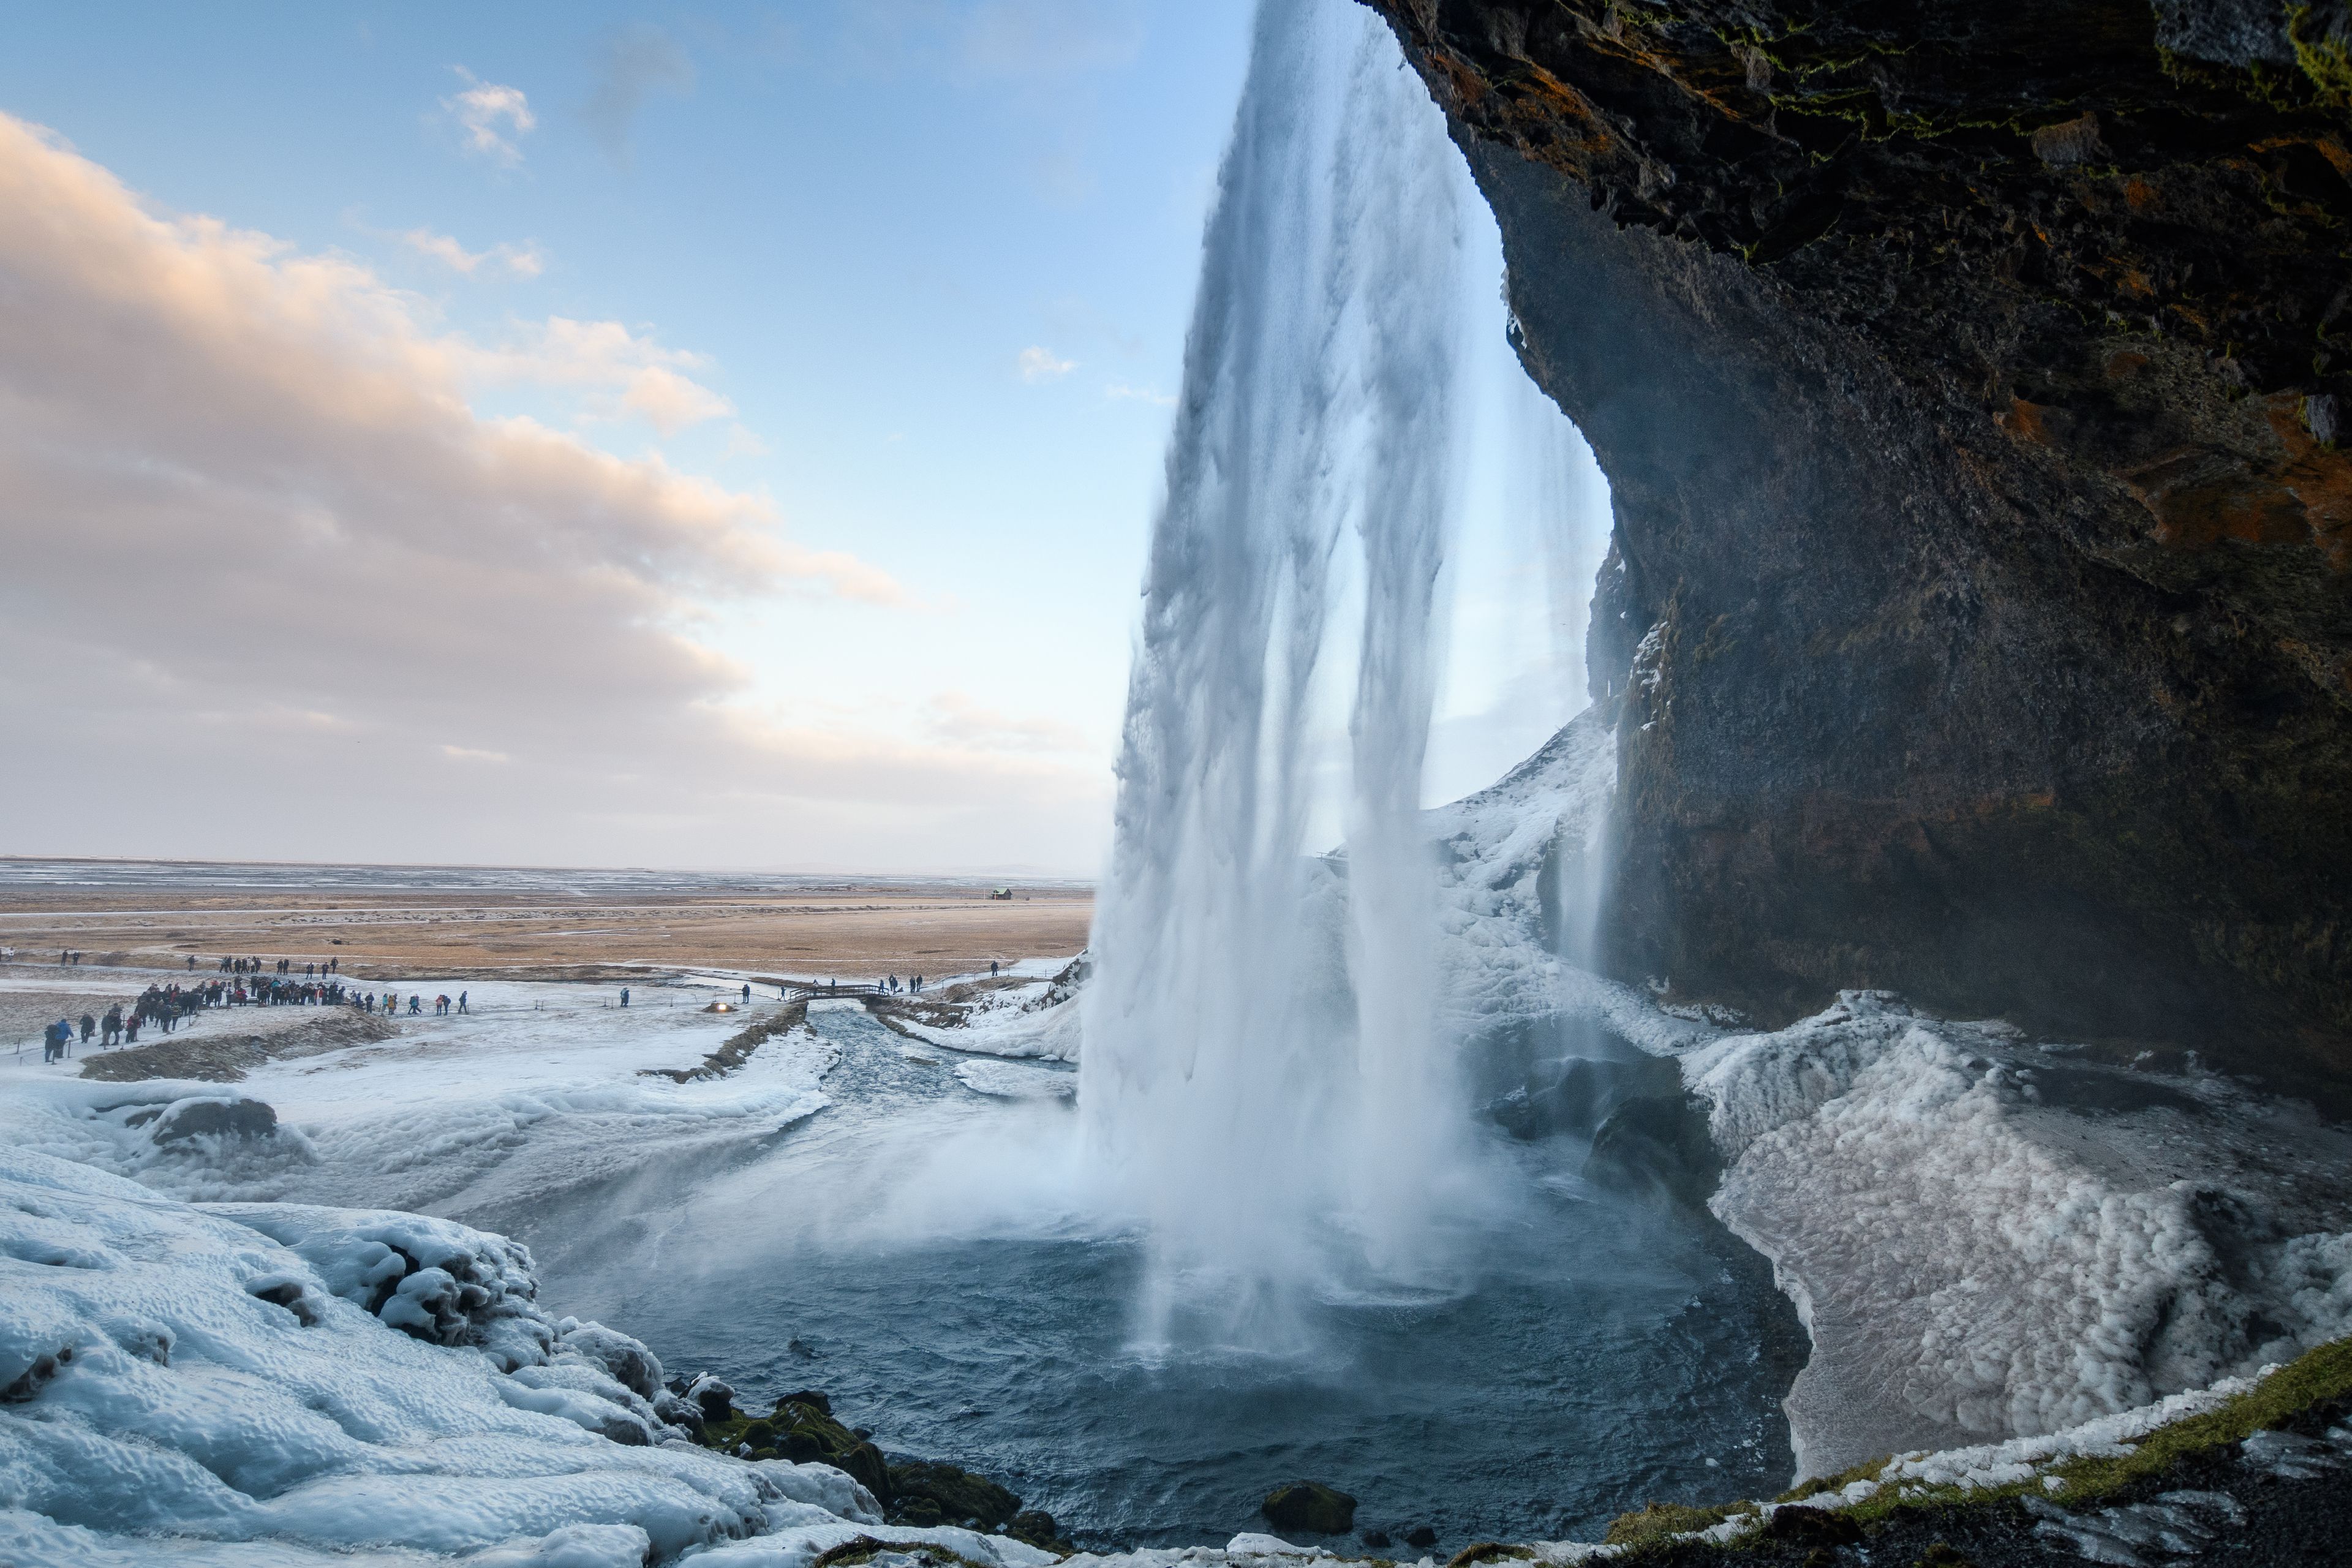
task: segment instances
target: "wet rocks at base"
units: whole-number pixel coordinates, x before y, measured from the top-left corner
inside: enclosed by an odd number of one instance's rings
[[[735,1409],[733,1388],[708,1373],[693,1379],[673,1378],[667,1397],[693,1418],[686,1422],[700,1445],[747,1458],[827,1464],[844,1471],[871,1492],[890,1524],[919,1528],[947,1525],[1006,1535],[1039,1548],[1066,1553],[1073,1551],[1051,1513],[1023,1508],[1023,1499],[1007,1488],[950,1463],[884,1455],[866,1428],[847,1426],[835,1417],[829,1395],[821,1390],[803,1390],[778,1397],[770,1415],[755,1416]]]
[[[1357,1499],[1325,1484],[1310,1481],[1300,1481],[1277,1488],[1265,1498],[1260,1511],[1276,1530],[1330,1534],[1345,1533],[1352,1528]]]

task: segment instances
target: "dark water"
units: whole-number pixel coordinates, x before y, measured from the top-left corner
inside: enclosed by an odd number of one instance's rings
[[[1143,1261],[1134,1240],[1071,1213],[1063,1173],[1075,1114],[1065,1100],[985,1098],[957,1080],[953,1052],[915,1049],[858,1012],[818,1012],[811,1021],[844,1049],[825,1085],[835,1107],[727,1161],[639,1176],[550,1212],[502,1217],[537,1253],[550,1310],[601,1319],[648,1341],[674,1371],[716,1370],[750,1406],[813,1385],[892,1452],[954,1461],[1006,1483],[1085,1545],[1217,1543],[1247,1528],[1268,1489],[1296,1478],[1326,1480],[1360,1498],[1358,1528],[1433,1525],[1444,1553],[1476,1539],[1587,1537],[1644,1500],[1725,1498],[1780,1489],[1793,1468],[1778,1402],[1801,1361],[1802,1337],[1763,1264],[1704,1216],[1602,1195],[1575,1180],[1583,1144],[1495,1142],[1525,1198],[1475,1241],[1475,1271],[1460,1295],[1412,1304],[1319,1300],[1308,1308],[1310,1354],[1145,1356],[1129,1345],[1129,1306]],[[1048,1068],[1015,1068],[1049,1089]]]

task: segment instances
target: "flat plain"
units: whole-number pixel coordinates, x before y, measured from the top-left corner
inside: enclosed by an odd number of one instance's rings
[[[11,879],[5,873],[26,863],[0,862],[0,963],[21,979],[40,969],[61,976],[59,952],[79,950],[84,968],[187,969],[211,977],[224,955],[291,960],[293,971],[334,959],[351,980],[597,979],[715,969],[782,977],[865,979],[893,973],[948,976],[1024,959],[1073,954],[1087,945],[1093,889],[1081,883],[995,884],[969,880],[745,879],[583,878],[568,887],[560,874],[507,879],[529,886],[398,886],[399,868],[350,878],[352,885],[290,887],[285,875],[232,887],[214,869],[174,885],[168,866],[110,885]]]

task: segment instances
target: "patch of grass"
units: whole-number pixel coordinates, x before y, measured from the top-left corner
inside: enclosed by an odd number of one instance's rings
[[[1843,1511],[1864,1522],[1885,1518],[1900,1509],[1956,1507],[2030,1494],[2075,1505],[2099,1500],[2147,1478],[2159,1475],[2185,1458],[2240,1441],[2260,1430],[2281,1426],[2315,1405],[2352,1395],[2352,1338],[2320,1345],[2215,1409],[2161,1426],[2132,1443],[2129,1452],[2119,1456],[2084,1456],[2048,1465],[2032,1479],[2000,1488],[1965,1490],[1954,1486],[1888,1488]],[[2056,1477],[2063,1484],[2055,1489],[2045,1485],[2044,1477]]]
[[[2164,1426],[2136,1440],[2123,1456],[2084,1456],[2046,1466],[2032,1479],[1998,1488],[1965,1489],[1957,1486],[1889,1485],[1857,1503],[1823,1510],[1862,1526],[1882,1521],[1900,1510],[1954,1510],[2030,1494],[2076,1506],[2106,1498],[2145,1479],[2160,1475],[2190,1456],[2241,1441],[2259,1431],[2284,1426],[2317,1406],[2352,1397],[2352,1337],[2317,1347],[2213,1410]],[[1605,1543],[1631,1548],[1629,1557],[1641,1558],[1679,1536],[1706,1529],[1735,1516],[1759,1512],[1757,1503],[1742,1502],[1701,1507],[1654,1502],[1611,1522]],[[1859,1480],[1879,1479],[1893,1458],[1887,1457],[1803,1483],[1773,1500],[1785,1504],[1822,1498]],[[1722,1547],[1727,1555],[1762,1542],[1767,1534],[1759,1531]],[[1936,1556],[1932,1551],[1921,1563],[1948,1568],[1964,1559]],[[2063,1482],[2056,1489],[2044,1484],[2049,1476]]]
[[[2246,1392],[2210,1412],[2163,1426],[2139,1441],[2127,1455],[2114,1458],[2083,1457],[2051,1468],[2065,1483],[2059,1500],[2084,1500],[2109,1494],[2142,1478],[2160,1472],[2184,1457],[2242,1440],[2258,1431],[2280,1426],[2317,1404],[2352,1394],[2352,1338],[2319,1346]]]
[[[726,1040],[718,1050],[709,1054],[698,1068],[679,1069],[649,1068],[640,1070],[640,1076],[661,1076],[678,1083],[720,1078],[740,1068],[762,1043],[805,1022],[806,999],[787,1005],[777,1013],[752,1024]]]
[[[1755,1504],[1745,1502],[1695,1506],[1653,1501],[1639,1510],[1621,1515],[1612,1521],[1603,1539],[1606,1544],[1640,1547],[1675,1536],[1708,1529],[1738,1512],[1753,1512]]]
[[[1475,1564],[1507,1559],[1531,1560],[1535,1554],[1530,1548],[1494,1542],[1483,1542],[1470,1545],[1450,1558],[1446,1568],[1472,1568]]]
[[[1832,1491],[1840,1491],[1855,1481],[1876,1479],[1892,1459],[1888,1457],[1859,1464],[1831,1476],[1816,1478],[1806,1481],[1771,1500],[1777,1503],[1797,1502]]]
[[[932,1563],[937,1568],[959,1565],[962,1568],[989,1568],[985,1565],[948,1548],[928,1543],[889,1542],[862,1534],[820,1553],[813,1562],[810,1568],[856,1568],[883,1552],[900,1552]]]

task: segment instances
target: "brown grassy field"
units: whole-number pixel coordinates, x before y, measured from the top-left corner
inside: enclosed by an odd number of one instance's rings
[[[55,963],[60,949],[80,949],[86,966],[182,966],[193,953],[200,973],[213,973],[222,954],[313,963],[337,957],[351,979],[600,978],[610,973],[713,967],[782,975],[857,978],[889,973],[947,976],[1018,959],[1072,954],[1087,944],[1092,891],[1066,884],[1015,889],[1011,901],[991,900],[984,886],[944,882],[833,886],[778,892],[732,890],[587,894],[480,891],[90,889],[0,886],[0,946],[17,950],[10,972]]]

